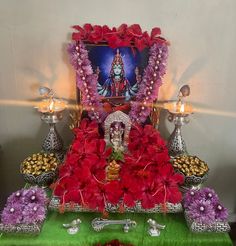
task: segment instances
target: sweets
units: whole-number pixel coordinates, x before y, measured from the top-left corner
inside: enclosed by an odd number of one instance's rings
[[[200,160],[197,156],[181,155],[182,156],[178,156],[173,159],[173,167],[177,170],[181,172],[186,176],[192,176],[192,175],[200,177],[204,176],[208,171],[209,170],[208,166],[204,161]]]
[[[30,174],[36,176],[38,176],[44,173],[52,171],[55,171],[59,163],[54,153],[48,153],[50,154],[44,153],[38,153],[37,154],[33,154],[33,155],[28,157],[22,162],[21,167],[21,173],[24,174]]]

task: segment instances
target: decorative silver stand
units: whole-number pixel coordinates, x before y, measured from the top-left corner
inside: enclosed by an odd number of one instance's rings
[[[94,230],[97,231],[97,232],[102,230],[105,226],[112,225],[123,225],[124,232],[127,233],[131,227],[136,227],[136,222],[129,219],[119,220],[111,220],[99,218],[95,218],[92,222],[92,224],[91,224]]]
[[[174,123],[175,124],[175,128],[171,135],[170,135],[167,146],[169,151],[169,154],[172,156],[180,155],[188,153],[187,152],[186,145],[181,133],[181,127],[186,124],[189,123],[189,119],[187,114],[173,114],[171,112],[168,118],[169,121]]]
[[[44,141],[42,145],[42,149],[46,152],[51,152],[55,153],[56,157],[60,160],[62,161],[64,158],[63,142],[62,139],[58,133],[56,129],[56,123],[58,123],[63,118],[62,113],[64,111],[55,111],[53,112],[49,112],[41,113],[41,120],[49,125],[49,131],[47,135],[44,140]]]

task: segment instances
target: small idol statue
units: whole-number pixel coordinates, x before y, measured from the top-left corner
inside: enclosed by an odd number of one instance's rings
[[[120,122],[115,122],[114,127],[111,127],[110,130],[110,142],[112,143],[114,151],[116,152],[119,151],[123,152],[124,151],[123,142],[123,138],[124,130]]]
[[[105,132],[104,137],[107,144],[112,146],[115,152],[123,152],[124,149],[127,148],[129,136],[129,134],[131,127],[131,121],[128,115],[124,113],[121,111],[116,111],[108,115],[104,122],[104,128]]]
[[[99,84],[98,85],[98,92],[101,96],[108,97],[125,97],[126,100],[128,100],[136,94],[138,90],[138,80],[132,87],[131,85],[127,78],[125,77],[125,73],[123,60],[121,55],[118,48],[117,48],[117,52],[115,56],[111,65],[110,75],[103,85]],[[137,78],[138,75],[138,70],[136,68],[135,72]],[[99,72],[98,70],[97,73]]]

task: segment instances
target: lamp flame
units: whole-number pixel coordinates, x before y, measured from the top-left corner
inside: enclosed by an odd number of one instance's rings
[[[50,113],[54,112],[54,100],[51,100],[51,103],[49,105],[49,111]]]
[[[185,111],[185,105],[183,104],[181,104],[180,111],[180,113],[184,113]]]

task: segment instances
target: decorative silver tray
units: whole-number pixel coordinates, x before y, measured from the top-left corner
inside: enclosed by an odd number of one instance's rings
[[[9,224],[7,225],[0,223],[0,232],[2,233],[19,234],[23,234],[38,235],[41,231],[41,230],[43,223],[27,224],[23,224],[11,225]]]
[[[140,202],[137,202],[135,206],[131,208],[130,208],[126,206],[124,208],[124,212],[141,213],[163,213],[163,210],[162,205],[156,205],[154,208],[150,209],[143,209]],[[79,205],[76,205],[72,208],[69,203],[65,203],[65,212],[95,212],[94,210],[90,210],[83,207]],[[174,204],[170,203],[166,203],[167,213],[178,213],[183,211],[183,209],[181,203]],[[51,200],[48,207],[50,210],[59,211],[60,203],[60,202],[59,198],[54,196]],[[117,213],[119,210],[119,204],[115,205],[108,203],[107,202],[106,207],[106,211],[112,213]]]
[[[41,174],[37,176],[35,176],[31,174],[25,174],[21,173],[25,182],[34,185],[42,186],[46,186],[50,184],[51,184],[57,175],[58,171],[56,170],[54,171],[46,172]]]
[[[189,217],[185,212],[185,218],[188,226],[191,231],[196,233],[207,232],[215,232],[219,233],[228,232],[230,231],[230,226],[228,222],[216,221],[214,223],[210,224],[198,223],[190,218]]]

